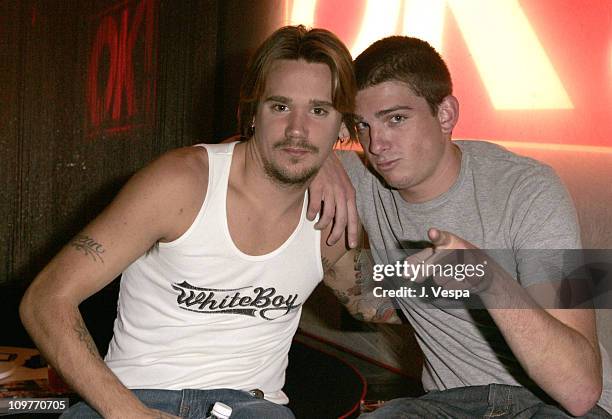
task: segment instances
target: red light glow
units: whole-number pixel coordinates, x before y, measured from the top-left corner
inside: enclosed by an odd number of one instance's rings
[[[372,0],[288,0],[286,16],[289,22],[327,28],[335,32],[356,55],[375,39],[392,34],[414,35],[427,40],[442,53],[453,74],[455,93],[461,104],[461,115],[454,137],[481,139],[510,142],[583,146],[596,149],[612,146],[612,124],[608,123],[612,100],[612,27],[610,23],[612,4],[609,0],[509,0],[500,1],[480,0],[386,0],[384,9],[380,2]]]

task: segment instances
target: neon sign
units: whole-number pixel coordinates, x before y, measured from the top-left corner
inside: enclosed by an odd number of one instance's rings
[[[155,77],[156,63],[154,54],[155,46],[156,3],[152,0],[141,0],[135,7],[129,3],[121,2],[95,17],[97,28],[92,44],[88,67],[87,89],[88,117],[88,127],[91,135],[101,131],[106,132],[116,132],[130,129],[152,120],[155,103]]]

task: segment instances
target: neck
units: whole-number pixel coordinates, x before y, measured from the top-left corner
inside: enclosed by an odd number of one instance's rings
[[[303,202],[304,193],[308,187],[309,182],[297,185],[287,185],[269,176],[266,172],[261,158],[254,143],[253,138],[245,142],[237,144],[234,153],[234,161],[235,167],[232,171],[236,179],[235,186],[246,196],[253,197],[253,201],[260,204],[268,212],[281,214],[293,209],[297,206],[301,206]]]
[[[420,183],[409,188],[403,189],[399,191],[401,197],[406,201],[410,203],[423,203],[435,199],[450,190],[457,180],[461,170],[462,151],[449,138],[445,151],[440,160],[436,165],[432,175]]]

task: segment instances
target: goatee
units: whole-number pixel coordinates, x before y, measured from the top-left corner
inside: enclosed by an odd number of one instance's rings
[[[298,187],[303,185],[311,179],[318,171],[320,167],[319,166],[311,167],[297,173],[292,173],[285,168],[280,167],[269,160],[264,159],[263,164],[266,175],[274,181],[284,186],[293,186]],[[276,150],[290,146],[307,150],[313,153],[319,153],[319,148],[305,140],[300,140],[295,142],[290,139],[286,139],[278,143],[274,144],[273,149]],[[300,160],[296,158],[294,159],[290,159],[290,163],[296,165],[298,164]]]
[[[312,178],[318,171],[320,167],[311,167],[299,173],[291,173],[287,170],[279,167],[273,164],[270,161],[266,160],[263,162],[265,174],[274,181],[284,186],[302,186]]]

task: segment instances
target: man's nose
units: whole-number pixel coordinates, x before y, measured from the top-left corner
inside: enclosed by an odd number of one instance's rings
[[[383,131],[374,126],[370,125],[368,130],[369,138],[369,142],[368,149],[371,154],[378,155],[385,151],[388,147],[388,142],[385,136]]]
[[[298,111],[294,111],[289,114],[285,132],[286,138],[306,138],[308,135],[308,131],[307,116],[302,112]]]

